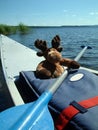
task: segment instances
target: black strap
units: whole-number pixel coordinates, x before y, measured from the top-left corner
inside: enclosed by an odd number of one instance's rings
[[[71,105],[80,111],[80,113],[84,113],[88,111],[88,110],[79,104],[75,101],[73,101],[69,104]]]

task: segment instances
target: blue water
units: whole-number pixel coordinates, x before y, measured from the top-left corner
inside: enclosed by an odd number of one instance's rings
[[[49,47],[51,46],[51,41],[53,37],[57,34],[61,37],[61,44],[63,48],[63,52],[62,53],[63,57],[73,58],[79,53],[81,49],[81,45],[85,45],[90,46],[93,48],[91,49],[86,51],[85,53],[79,62],[81,65],[87,67],[98,70],[98,26],[81,26],[73,27],[69,26],[71,27],[38,27],[31,28],[29,34],[23,35],[18,34],[10,35],[9,37],[32,49],[37,50],[34,46],[34,42],[37,38],[38,39],[46,40]]]

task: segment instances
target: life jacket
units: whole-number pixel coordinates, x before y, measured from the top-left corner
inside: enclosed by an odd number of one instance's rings
[[[61,85],[54,94],[52,99],[49,103],[49,109],[53,118],[55,126],[57,130],[98,130],[98,76],[97,76],[94,74],[85,70],[79,69],[80,70],[69,72],[69,73],[67,77],[62,83]],[[19,78],[18,83],[22,84],[22,90],[26,91],[27,94],[28,92],[28,97],[30,102],[38,98],[56,79],[40,79],[36,78],[35,73],[32,71],[21,71],[20,74]],[[27,90],[30,89],[30,91]]]

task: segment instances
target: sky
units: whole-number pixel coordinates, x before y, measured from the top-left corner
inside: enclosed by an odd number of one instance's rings
[[[52,26],[71,25],[98,25],[98,0],[0,0],[0,24],[16,25],[20,23],[22,23],[31,26]]]

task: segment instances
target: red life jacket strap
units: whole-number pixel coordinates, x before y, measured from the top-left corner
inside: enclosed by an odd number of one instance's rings
[[[70,105],[62,111],[59,116],[57,120],[55,125],[57,129],[58,130],[63,130],[71,119],[77,114],[80,112],[77,108],[72,105]],[[98,96],[91,98],[89,98],[89,99],[78,102],[79,105],[87,109],[98,105]]]

